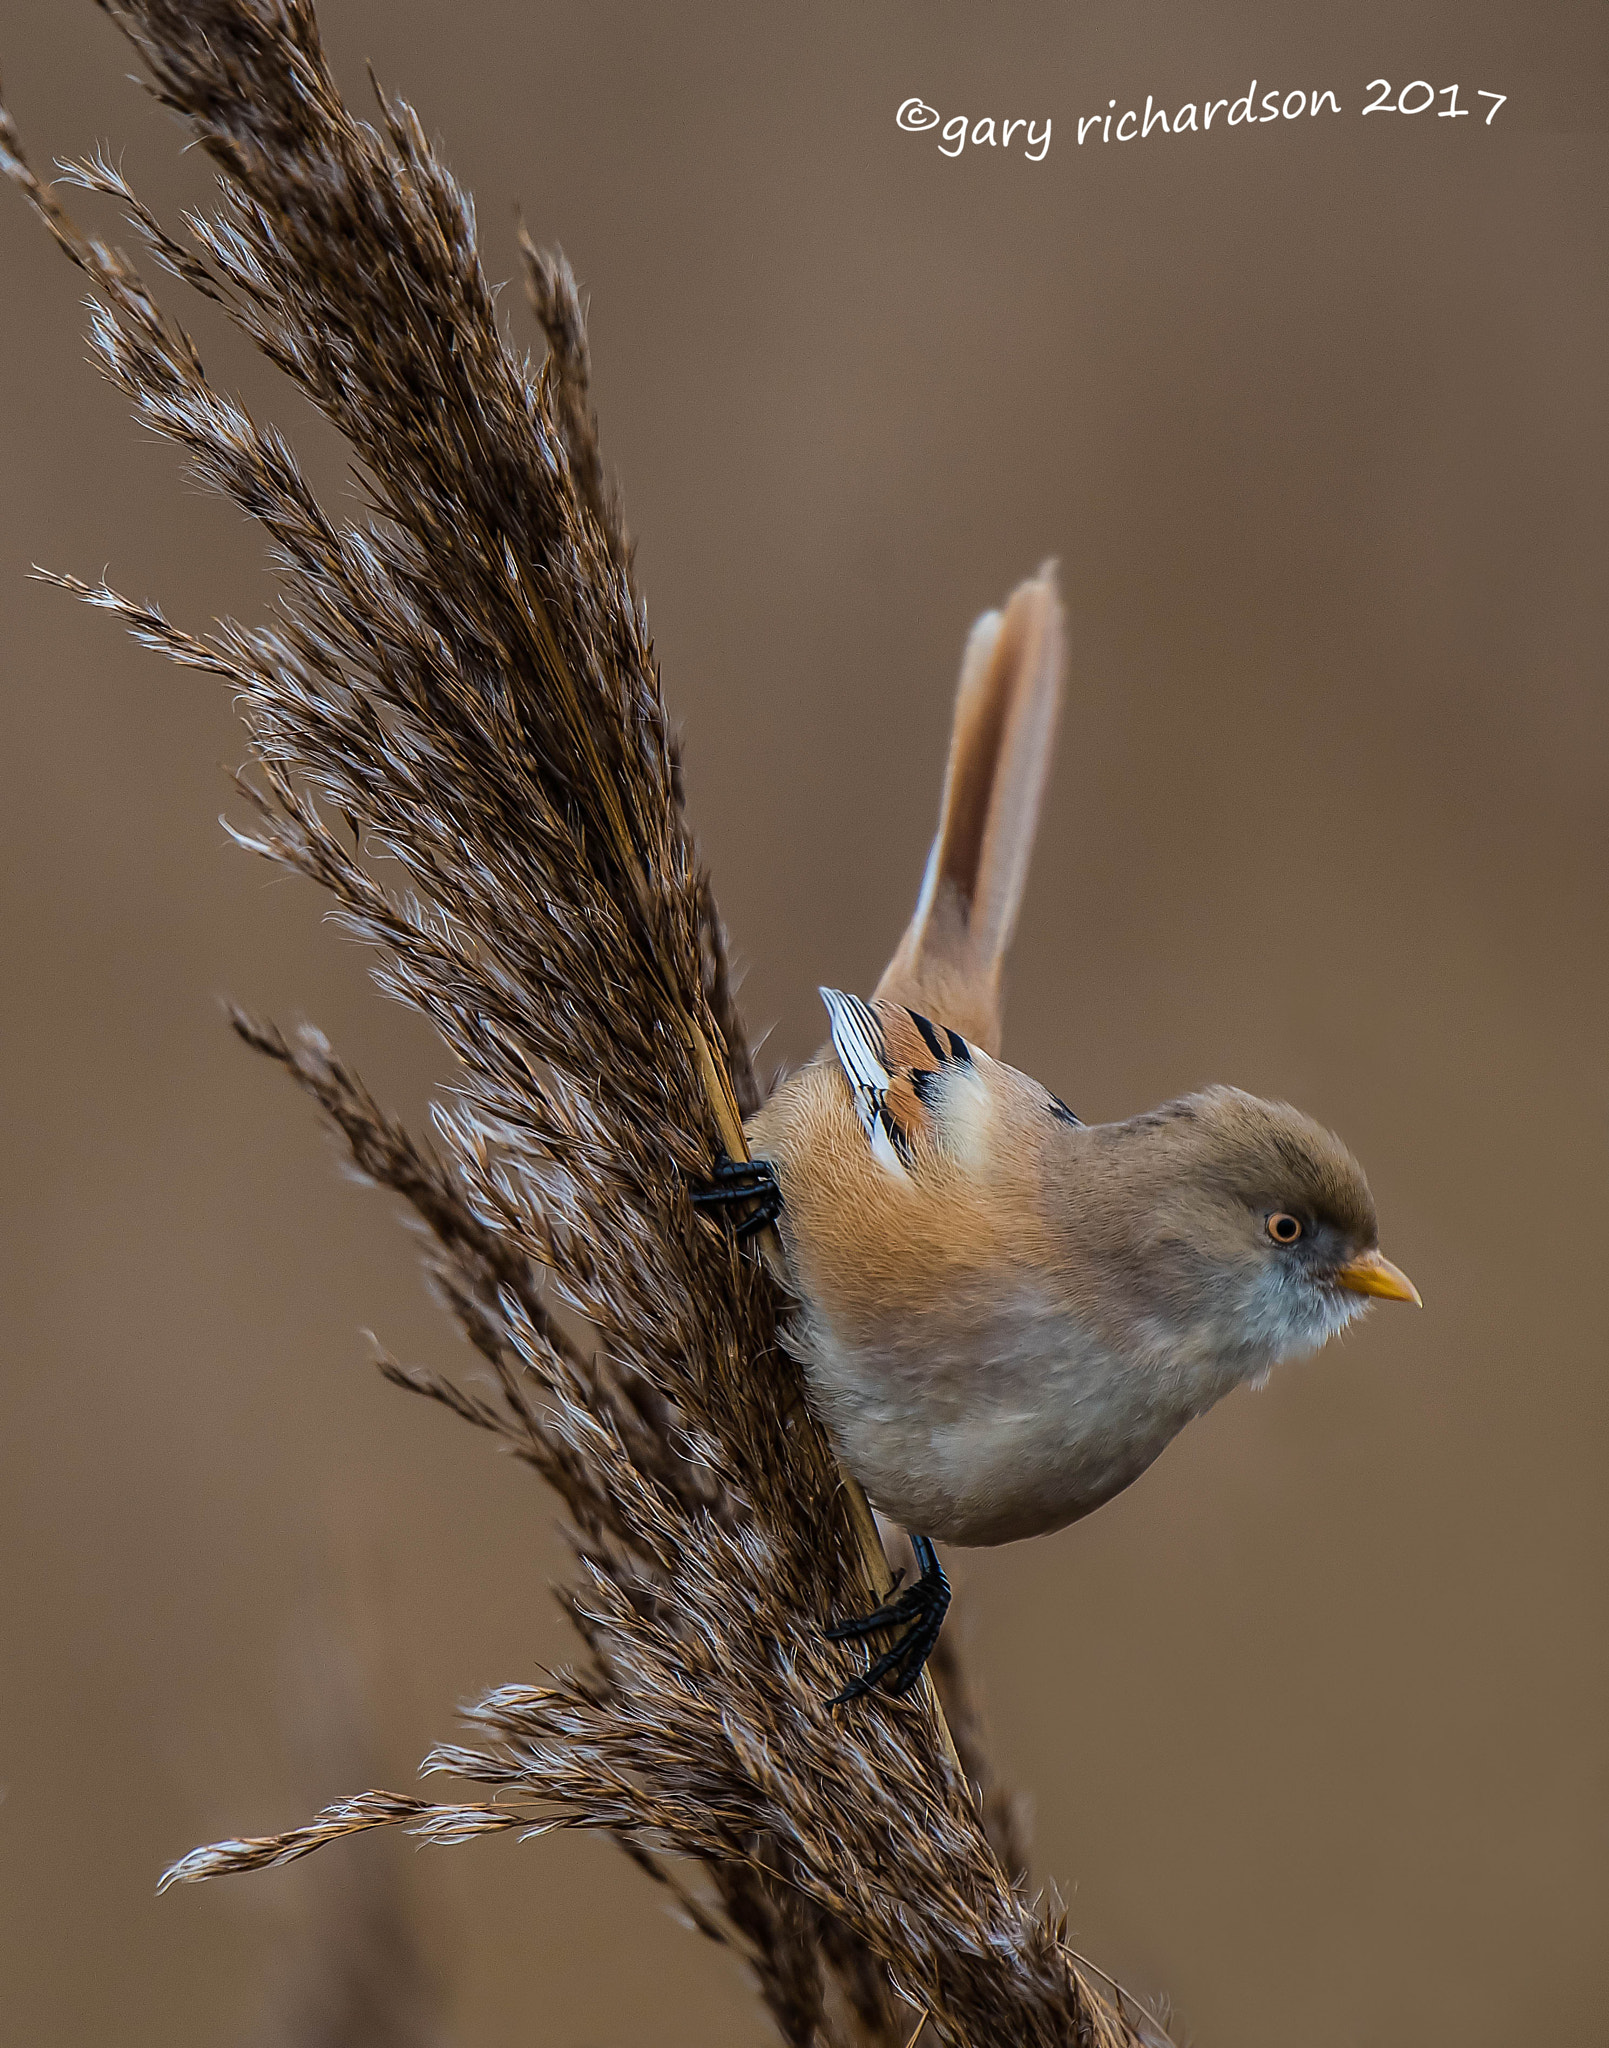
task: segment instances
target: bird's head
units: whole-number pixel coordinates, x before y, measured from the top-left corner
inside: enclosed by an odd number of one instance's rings
[[[1118,1129],[1131,1133],[1143,1164],[1136,1189],[1140,1242],[1132,1246],[1133,1271],[1162,1321],[1201,1347],[1244,1359],[1245,1375],[1256,1380],[1275,1362],[1316,1349],[1377,1299],[1421,1302],[1415,1286],[1379,1250],[1375,1204],[1362,1168],[1338,1138],[1293,1108],[1220,1085],[1182,1099]]]

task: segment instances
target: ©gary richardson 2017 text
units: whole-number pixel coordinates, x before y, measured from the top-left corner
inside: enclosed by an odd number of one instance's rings
[[[1335,91],[1266,91],[1258,100],[1258,82],[1255,78],[1243,98],[1182,103],[1170,116],[1148,93],[1143,114],[1134,107],[1117,114],[1117,99],[1110,99],[1107,113],[1077,117],[1077,141],[1124,142],[1151,137],[1155,130],[1174,135],[1211,130],[1215,117],[1224,113],[1227,127],[1342,113]],[[1030,161],[1042,162],[1049,153],[1053,123],[1048,117],[1041,126],[1023,118],[944,116],[916,96],[903,102],[896,113],[897,126],[909,132],[941,131],[936,139],[940,153],[957,158],[970,142],[973,147],[1021,148]],[[1459,104],[1459,85],[1435,88],[1426,80],[1413,80],[1392,97],[1390,81],[1380,78],[1369,83],[1363,115],[1394,113],[1410,116],[1428,111],[1438,99],[1447,99],[1437,118],[1467,118],[1472,110]],[[1507,96],[1477,88],[1475,97],[1492,102],[1482,125],[1489,127]],[[1013,141],[1019,130],[1025,132],[1020,145]]]

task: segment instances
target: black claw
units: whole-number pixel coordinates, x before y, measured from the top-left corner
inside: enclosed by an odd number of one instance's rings
[[[829,1700],[829,1705],[841,1706],[874,1692],[886,1678],[888,1695],[902,1697],[915,1687],[939,1637],[952,1592],[931,1541],[913,1534],[910,1541],[921,1575],[901,1596],[888,1600],[872,1614],[835,1623],[824,1632],[829,1640],[846,1642],[888,1629],[904,1629],[889,1649],[876,1658],[868,1668]]]
[[[741,1243],[775,1222],[782,1212],[783,1200],[780,1189],[773,1189],[760,1198],[755,1209],[735,1226],[734,1235]]]
[[[690,1197],[696,1207],[729,1211],[742,1206],[746,1212],[733,1221],[733,1234],[740,1243],[775,1221],[782,1211],[783,1198],[773,1165],[767,1160],[736,1161],[723,1155],[708,1182],[689,1184]]]
[[[920,1578],[911,1588],[897,1599],[891,1599],[872,1613],[862,1617],[852,1617],[836,1623],[823,1630],[827,1639],[835,1641],[853,1640],[899,1626],[903,1623],[926,1618],[930,1604],[930,1594]]]

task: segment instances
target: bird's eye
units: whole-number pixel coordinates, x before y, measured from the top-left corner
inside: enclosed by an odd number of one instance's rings
[[[1276,1212],[1268,1217],[1266,1224],[1267,1234],[1278,1244],[1287,1246],[1295,1243],[1303,1234],[1303,1225],[1299,1219],[1287,1212]]]

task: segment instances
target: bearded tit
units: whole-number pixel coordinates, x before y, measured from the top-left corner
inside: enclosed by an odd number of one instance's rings
[[[1135,1480],[1183,1427],[1239,1384],[1261,1385],[1276,1364],[1314,1351],[1377,1299],[1420,1302],[1412,1282],[1378,1250],[1375,1206],[1361,1167],[1339,1140],[1297,1110],[1221,1085],[1117,1123],[1086,1125],[1040,1083],[1001,1062],[1001,970],[1020,902],[1061,696],[1064,621],[1052,568],[974,625],[964,657],[940,818],[914,917],[870,1000],[824,989],[831,1041],[744,1126],[752,1160],[726,1163],[694,1201],[726,1212],[744,1236],[776,1222],[810,1396],[842,1459],[877,1509],[910,1531],[919,1577],[904,1594],[827,1632],[836,1639],[889,1634],[893,1642],[835,1697],[910,1690],[937,1640],[950,1592],[932,1542],[991,1546],[1055,1530],[1091,1512]]]

